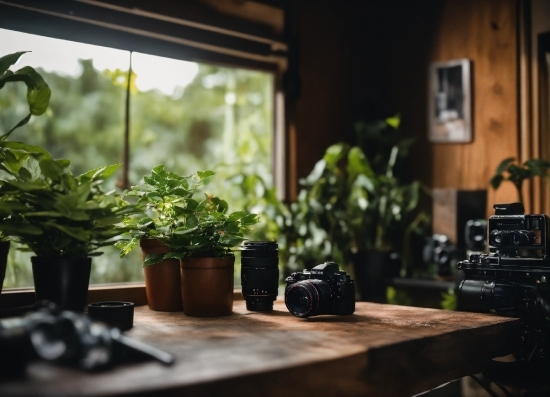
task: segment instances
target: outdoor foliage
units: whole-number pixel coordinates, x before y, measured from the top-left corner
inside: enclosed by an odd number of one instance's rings
[[[232,208],[246,208],[249,204],[241,189],[234,185],[231,178],[251,170],[264,181],[268,189],[272,189],[271,172],[272,110],[273,88],[271,74],[258,72],[200,64],[198,73],[188,86],[169,95],[156,90],[142,92],[134,88],[131,96],[130,145],[130,183],[135,184],[156,165],[161,163],[178,175],[189,175],[200,169],[212,169],[218,176],[210,185],[211,192],[226,192],[226,200]],[[125,71],[98,71],[91,60],[81,60],[82,71],[78,78],[37,69],[51,87],[52,93],[49,107],[41,118],[33,118],[17,132],[19,140],[44,147],[56,158],[71,158],[71,171],[76,175],[90,169],[122,161],[125,91],[127,75]],[[94,259],[91,283],[141,280],[143,275],[139,253],[135,251],[121,259],[115,247],[104,247],[105,255]],[[23,85],[7,84],[0,92],[0,134],[8,131],[29,113]],[[11,249],[5,287],[33,285],[28,255]],[[119,169],[106,183],[106,190],[113,189],[121,175]],[[264,222],[254,233],[254,237],[263,238]]]
[[[244,233],[258,221],[257,215],[242,211],[234,212],[228,215],[228,205],[226,201],[205,193],[202,199],[193,198],[198,189],[209,184],[215,175],[213,171],[199,171],[193,175],[183,177],[171,172],[166,171],[164,165],[159,165],[148,175],[144,177],[144,184],[133,187],[126,195],[138,197],[137,205],[144,208],[144,213],[136,217],[125,217],[124,224],[130,229],[117,244],[123,257],[134,248],[142,238],[156,238],[173,249],[169,254],[149,254],[144,262],[144,266],[156,264],[163,259],[191,257],[216,257],[232,255],[231,249],[244,241]]]

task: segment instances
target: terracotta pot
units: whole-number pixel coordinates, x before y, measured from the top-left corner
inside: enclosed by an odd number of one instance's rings
[[[69,310],[83,312],[86,302],[88,290],[91,267],[91,258],[45,258],[36,256],[31,258],[36,299],[37,301],[44,300],[49,300],[59,305],[62,310]]]
[[[235,260],[234,256],[226,256],[228,257],[208,258],[186,258],[180,260],[181,274],[181,285],[184,313],[189,316],[203,317],[220,316],[232,314],[233,300],[233,284],[234,264]]]
[[[0,293],[1,293],[6,270],[7,266],[7,259],[10,245],[10,241],[0,241]]]
[[[179,311],[183,311],[180,278],[180,268],[178,259],[166,259],[156,264],[144,267],[144,271],[146,290],[148,305],[151,310],[171,312]],[[142,252],[142,258],[144,261],[148,254],[167,254],[171,249],[158,240],[154,239],[140,239],[140,245]]]

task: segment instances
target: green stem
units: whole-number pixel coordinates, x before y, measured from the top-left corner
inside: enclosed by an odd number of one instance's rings
[[[30,112],[27,116],[18,123],[11,129],[5,134],[0,137],[0,141],[2,141],[6,140],[13,131],[17,128],[25,124],[30,120],[31,114]]]

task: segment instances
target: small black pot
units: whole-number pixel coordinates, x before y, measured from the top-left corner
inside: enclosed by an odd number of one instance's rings
[[[35,288],[36,300],[49,300],[59,305],[61,309],[83,312],[86,303],[91,267],[91,258],[78,258],[74,259],[64,258],[51,258],[33,257],[31,258]]]
[[[0,241],[0,293],[1,293],[6,271],[7,265],[7,259],[10,246],[10,241]]]

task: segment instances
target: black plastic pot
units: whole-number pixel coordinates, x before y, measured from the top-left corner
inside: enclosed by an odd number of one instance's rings
[[[1,293],[6,271],[7,265],[7,259],[10,245],[10,241],[0,241],[0,293]]]
[[[91,267],[91,258],[79,258],[75,259],[59,258],[53,258],[31,257],[35,288],[35,292],[37,301],[44,300],[49,300],[59,305],[61,309],[83,312],[86,303]]]
[[[366,301],[386,303],[386,289],[391,279],[398,276],[401,264],[399,256],[388,251],[383,251],[371,250],[359,252],[354,255],[353,261],[356,286],[360,293],[360,297],[362,301]]]

